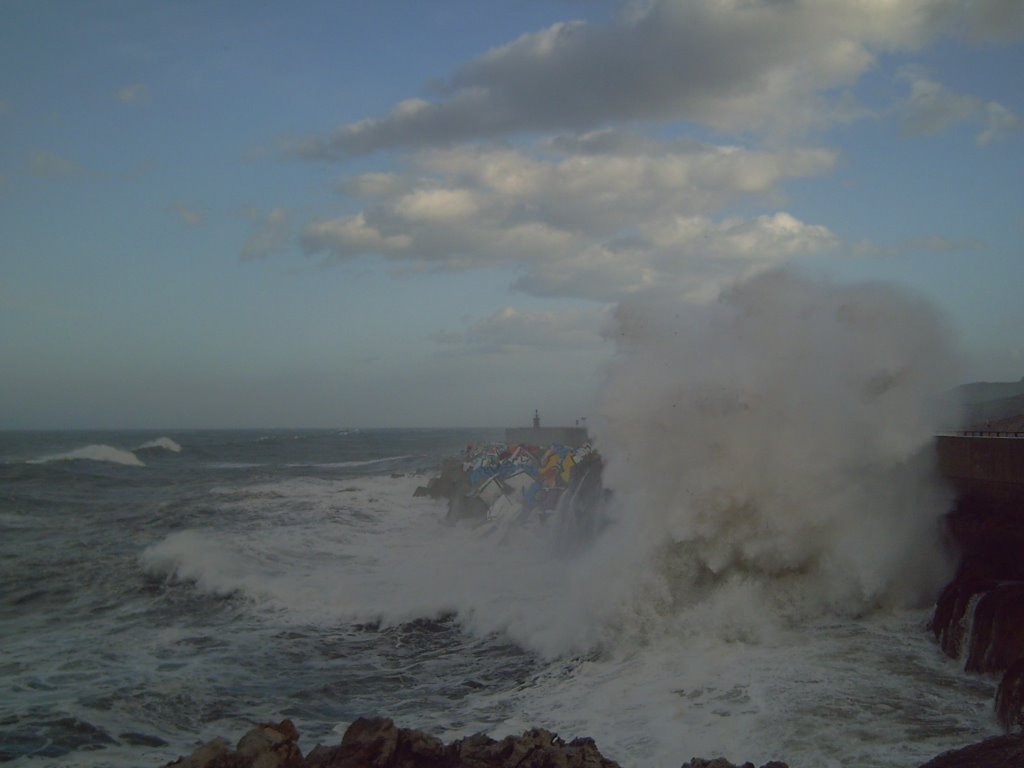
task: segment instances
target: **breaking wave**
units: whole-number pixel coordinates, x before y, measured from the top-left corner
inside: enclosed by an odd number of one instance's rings
[[[146,466],[134,453],[107,445],[93,444],[64,453],[48,456],[29,462],[35,464],[40,464],[59,461],[68,461],[83,460],[114,463],[129,466]]]
[[[237,546],[232,546],[206,531],[188,529],[170,534],[162,541],[147,548],[139,557],[145,571],[151,575],[174,580],[194,582],[199,589],[211,594],[224,596],[240,592],[259,592],[258,573]]]
[[[196,533],[175,534],[143,555],[147,569],[216,593],[238,591],[317,621],[373,619],[388,623],[449,614],[480,637],[499,633],[547,658],[680,641],[694,647],[714,641],[771,642],[794,627],[829,616],[846,618],[917,605],[932,598],[950,568],[939,542],[940,519],[950,499],[933,466],[931,445],[939,417],[928,405],[958,377],[942,319],[926,301],[879,284],[836,285],[777,271],[737,285],[712,304],[696,306],[653,296],[627,300],[616,311],[617,356],[609,369],[601,416],[593,431],[605,462],[604,483],[613,493],[609,525],[588,546],[570,547],[553,540],[550,526],[492,536],[443,526],[431,500],[411,499],[417,478],[367,478],[330,488],[300,486],[324,519],[303,517],[287,527],[270,500],[255,497],[246,504],[266,505],[276,547],[303,554],[300,566],[278,571],[279,562],[260,554],[268,533],[218,546]],[[363,513],[373,516],[372,525],[359,522]]]
[[[177,453],[182,452],[182,446],[175,441],[167,437],[161,437],[156,439],[146,442],[137,447],[135,450],[150,450],[161,449]]]
[[[666,624],[712,630],[727,639],[755,639],[775,626],[826,614],[852,616],[884,607],[911,606],[933,598],[949,567],[939,543],[939,520],[950,499],[933,466],[932,440],[941,417],[930,408],[935,396],[952,386],[956,369],[941,316],[925,301],[880,284],[834,285],[776,271],[735,286],[712,305],[696,306],[658,299],[626,301],[616,311],[618,357],[611,368],[598,440],[607,460],[606,483],[616,492],[616,528],[599,545],[586,567],[586,598],[617,635],[642,636]]]

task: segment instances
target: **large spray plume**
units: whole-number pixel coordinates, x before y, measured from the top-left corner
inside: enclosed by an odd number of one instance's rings
[[[935,396],[952,385],[956,373],[941,317],[925,301],[880,284],[831,285],[782,270],[755,277],[730,289],[711,305],[695,306],[649,298],[625,302],[618,308],[614,333],[619,353],[610,373],[598,443],[608,459],[606,482],[616,493],[619,520],[592,567],[615,570],[616,590],[603,590],[604,610],[630,605],[628,624],[636,630],[653,614],[752,613],[802,617],[823,612],[853,613],[932,598],[947,566],[938,543],[938,519],[948,506],[948,492],[936,475],[931,447],[936,428]]]

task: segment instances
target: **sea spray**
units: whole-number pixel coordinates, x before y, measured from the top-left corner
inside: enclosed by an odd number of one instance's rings
[[[616,493],[617,524],[587,567],[588,595],[600,594],[600,611],[621,631],[633,635],[671,615],[733,639],[749,639],[777,619],[799,619],[826,613],[855,615],[879,606],[911,605],[932,598],[948,567],[938,544],[938,518],[948,507],[949,493],[936,478],[930,446],[938,423],[928,405],[952,383],[956,369],[940,315],[923,300],[881,284],[833,285],[779,270],[739,283],[710,305],[686,305],[659,297],[626,301],[618,307],[613,335],[619,354],[611,367],[597,442],[607,459],[606,482]]]
[[[148,553],[146,567],[218,591],[235,589],[280,605],[297,601],[307,622],[378,621],[385,625],[452,614],[465,629],[481,637],[497,632],[545,658],[628,650],[663,636],[711,636],[726,640],[767,641],[775,630],[825,615],[854,616],[885,606],[907,606],[932,598],[948,567],[938,544],[938,520],[950,499],[933,472],[929,450],[936,421],[925,404],[956,375],[941,318],[926,302],[882,285],[831,285],[779,271],[739,284],[710,305],[683,304],[660,297],[638,297],[619,306],[613,334],[619,353],[610,369],[597,441],[607,461],[603,483],[613,492],[608,525],[589,543],[575,518],[489,535],[440,525],[441,510],[412,505],[412,487],[379,507],[383,487],[364,480],[331,488],[309,488],[311,505],[323,513],[355,503],[374,518],[364,527],[343,525],[344,537],[326,543],[306,535],[301,517],[266,540],[273,550],[285,546],[310,554],[302,568],[284,575],[234,573],[235,564],[198,556],[173,539]],[[267,562],[269,552],[250,561]]]

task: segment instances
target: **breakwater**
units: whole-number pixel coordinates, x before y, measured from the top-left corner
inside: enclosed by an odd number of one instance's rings
[[[443,462],[440,473],[415,491],[415,495],[448,500],[448,522],[466,521],[489,525],[499,532],[514,526],[554,517],[566,546],[591,538],[601,526],[603,502],[608,498],[602,482],[603,461],[588,441],[574,447],[556,443],[546,446],[523,443],[469,445],[461,457],[450,457]]]

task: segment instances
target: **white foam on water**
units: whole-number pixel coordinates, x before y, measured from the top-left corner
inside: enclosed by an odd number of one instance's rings
[[[136,450],[161,449],[176,453],[182,452],[182,446],[174,440],[164,436],[146,442],[137,447]]]
[[[114,463],[129,466],[146,466],[134,453],[107,445],[93,444],[63,453],[47,456],[27,462],[33,464],[40,464],[59,461],[87,460],[92,461]]]
[[[792,765],[914,767],[948,749],[994,735],[999,730],[991,717],[992,680],[966,677],[954,661],[942,657],[921,628],[922,613],[896,611],[858,620],[809,623],[758,643],[724,642],[712,636],[665,634],[632,651],[555,666],[526,687],[497,695],[516,716],[492,731],[497,737],[541,723],[565,736],[593,735],[604,753],[625,766],[676,766],[692,757],[724,756],[735,762],[783,760]]]
[[[573,604],[587,560],[554,557],[549,528],[512,529],[501,542],[472,529],[444,525],[444,504],[411,497],[417,478],[368,477],[345,481],[299,478],[250,486],[222,503],[225,511],[243,507],[252,513],[246,530],[206,528],[177,532],[145,551],[141,559],[149,572],[193,583],[210,594],[240,594],[279,621],[335,627],[350,622],[381,621],[385,626],[453,612],[466,630],[484,637],[496,632],[551,659],[538,676],[501,693],[483,689],[459,705],[465,729],[441,734],[452,739],[487,727],[497,737],[541,724],[566,736],[593,735],[604,752],[628,766],[677,765],[692,756],[726,755],[735,760],[786,759],[792,764],[914,766],[945,749],[996,733],[990,714],[992,681],[965,678],[955,662],[943,658],[924,630],[922,611],[881,610],[860,618],[766,620],[772,601],[753,607],[744,589],[723,590],[685,610],[665,610],[644,628],[617,626],[591,602]],[[577,657],[565,648],[592,649],[596,638],[604,638],[604,652]],[[572,618],[580,627],[573,647],[566,626]],[[516,713],[494,727],[495,711]],[[602,620],[611,627],[595,633]]]

